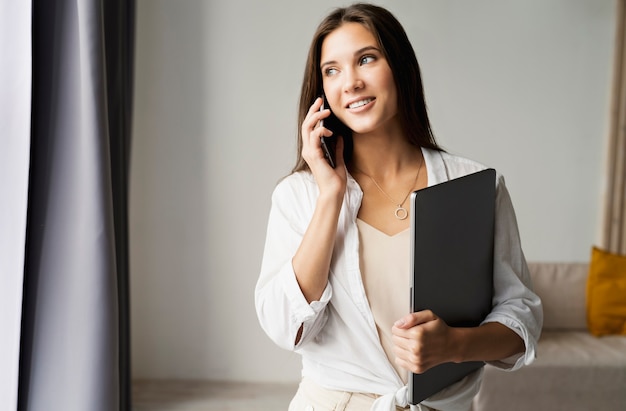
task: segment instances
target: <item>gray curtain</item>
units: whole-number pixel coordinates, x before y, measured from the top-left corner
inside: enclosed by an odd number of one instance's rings
[[[20,340],[20,332],[27,208],[31,110],[31,3],[8,0],[0,0],[0,55],[2,59],[0,66],[0,410],[15,410],[17,406]]]
[[[19,368],[18,411],[106,411],[131,409],[130,382],[127,217],[127,188],[130,144],[134,1],[114,0],[34,0],[32,4],[32,83],[30,161]]]

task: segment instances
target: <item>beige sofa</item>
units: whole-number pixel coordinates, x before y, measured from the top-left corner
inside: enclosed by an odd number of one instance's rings
[[[581,410],[626,411],[626,336],[593,337],[586,329],[586,283],[589,265],[581,263],[535,263],[529,265],[535,291],[542,298],[544,309],[544,326],[538,347],[537,358],[533,364],[513,372],[505,372],[486,365],[482,387],[474,402],[473,411],[500,411],[533,410],[538,411]]]

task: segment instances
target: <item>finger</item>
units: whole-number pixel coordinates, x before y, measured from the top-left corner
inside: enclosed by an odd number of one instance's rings
[[[309,153],[309,158],[323,158],[324,156],[321,144],[322,137],[329,137],[333,135],[332,131],[324,127],[318,127],[308,131],[303,130],[302,136],[303,140],[303,150]]]
[[[395,359],[395,363],[402,368],[408,371],[416,374],[420,374],[425,372],[434,366],[433,362],[422,361],[418,360],[414,361],[407,360],[403,358],[397,357]]]
[[[414,340],[409,338],[405,338],[394,336],[393,340],[394,344],[395,362],[403,368],[415,373],[422,373],[436,364],[434,357],[426,352],[424,343],[420,342],[420,339]]]
[[[303,132],[302,140],[303,138],[302,155],[303,159],[312,167],[314,163],[321,162],[328,163],[325,159],[324,152],[322,148],[322,137],[326,136],[330,137],[333,132],[323,127],[319,127],[316,129],[311,131],[307,134]]]
[[[308,111],[307,116],[309,116],[320,109],[323,103],[323,99],[321,97],[317,97],[314,101],[312,105],[310,107]]]
[[[424,357],[422,352],[416,347],[412,347],[408,349],[403,348],[397,345],[394,346],[395,361],[399,366],[405,369],[415,373],[419,373],[424,371],[424,367],[427,366],[428,360]]]
[[[321,97],[318,97],[309,108],[308,112],[305,116],[305,123],[308,118],[309,118],[315,113],[319,111],[322,105],[323,101]]]
[[[429,310],[424,310],[422,311],[415,312],[406,315],[394,323],[394,327],[401,329],[408,329],[415,326],[432,321],[436,320],[437,316],[433,312]]]
[[[408,335],[404,335],[392,334],[392,341],[397,350],[398,350],[397,355],[400,355],[401,352],[407,353],[411,353],[417,351],[421,342],[421,338],[413,336]]]
[[[325,109],[320,111],[323,101],[319,96],[310,107],[304,120],[302,125],[303,131],[310,131],[316,128],[320,120],[330,115],[330,109]]]

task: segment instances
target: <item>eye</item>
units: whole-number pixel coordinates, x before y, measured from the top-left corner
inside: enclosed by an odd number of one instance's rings
[[[337,74],[338,70],[336,68],[332,67],[327,67],[329,68],[324,69],[324,75],[328,76],[332,76],[336,74]]]
[[[363,65],[371,63],[375,61],[376,59],[376,57],[371,55],[365,55],[367,56],[362,56],[359,61],[359,65]]]

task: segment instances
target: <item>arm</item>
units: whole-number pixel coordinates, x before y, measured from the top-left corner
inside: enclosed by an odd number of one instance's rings
[[[302,240],[293,258],[292,263],[296,278],[304,296],[309,303],[319,300],[328,282],[329,269],[334,245],[338,219],[341,208],[342,197],[338,199],[331,195],[320,195],[317,200],[313,215]]]
[[[276,344],[285,349],[291,350],[295,349],[296,336],[303,323],[306,329],[304,339],[313,337],[323,326],[326,320],[325,308],[332,295],[332,287],[327,283],[320,296],[314,300],[308,301],[299,285],[292,261],[304,238],[316,205],[317,189],[309,174],[300,173],[286,178],[277,186],[272,196],[272,205],[270,210],[260,275],[257,281],[255,292],[255,302],[257,314],[261,327]]]
[[[320,300],[327,286],[330,265],[337,227],[337,221],[341,207],[341,203],[331,197],[325,197],[319,196],[313,216],[302,241],[292,261],[293,267],[297,281],[303,295],[308,303]],[[304,329],[304,323],[299,328],[295,340],[295,346],[301,342]]]
[[[324,157],[320,140],[322,136],[329,136],[333,133],[322,127],[317,127],[318,122],[330,114],[329,110],[319,111],[323,101],[319,97],[311,107],[302,125],[302,135],[303,143],[302,156],[307,163],[318,185],[320,192],[314,212],[303,239],[292,261],[294,271],[299,285],[306,300],[310,303],[320,298],[328,283],[329,270],[334,246],[338,220],[346,188],[347,175],[343,158],[343,140],[339,137],[337,147],[336,169],[331,168]],[[299,329],[295,339],[296,346],[301,340],[304,328],[304,323]]]
[[[521,248],[517,224],[512,204],[502,176],[499,176],[497,185],[494,260],[494,293],[492,310],[480,327],[468,328],[451,328],[428,311],[410,314],[399,320],[393,330],[398,364],[409,370],[422,372],[440,363],[477,360],[490,362],[494,366],[506,369],[516,369],[533,361],[537,342],[541,329],[543,317],[540,300],[532,291],[528,270]]]
[[[291,206],[305,204],[315,204],[303,233],[293,236],[287,235],[294,230],[287,214],[299,214],[304,210],[289,210],[277,206],[282,196],[275,194],[269,223],[264,260],[274,260],[271,255],[279,253],[283,275],[276,275],[276,269],[263,269],[257,287],[257,312],[264,330],[281,346],[292,349],[306,339],[304,334],[315,335],[325,322],[325,317],[321,314],[331,296],[328,279],[338,220],[346,188],[347,175],[343,158],[343,140],[338,138],[337,151],[337,166],[334,170],[327,163],[321,148],[320,136],[333,134],[328,130],[317,126],[318,122],[330,114],[329,110],[319,111],[322,102],[319,98],[311,107],[302,125],[302,156],[307,163],[316,184],[316,189],[305,192],[292,191],[286,194],[291,200]],[[282,309],[283,322],[278,320]],[[287,300],[282,305],[275,300]],[[309,218],[300,216],[299,222]],[[272,281],[267,281],[273,277],[280,280]],[[286,333],[283,327],[288,322]],[[274,230],[274,226],[284,227]]]

